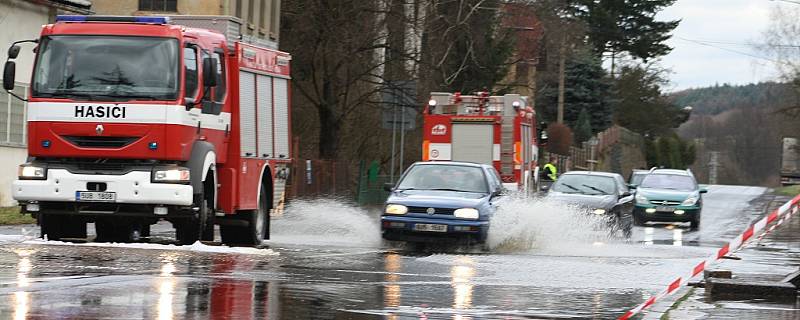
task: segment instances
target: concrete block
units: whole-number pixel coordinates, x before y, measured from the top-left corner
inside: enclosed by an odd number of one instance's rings
[[[712,278],[716,278],[731,279],[732,277],[732,271],[728,270],[725,270],[717,269],[715,270],[705,270],[704,273],[704,279]]]
[[[751,297],[756,298],[789,299],[796,299],[797,295],[797,289],[792,283],[764,281],[747,281],[736,279],[724,279],[711,277],[706,280],[706,292],[716,298],[724,298],[728,296],[739,298]]]

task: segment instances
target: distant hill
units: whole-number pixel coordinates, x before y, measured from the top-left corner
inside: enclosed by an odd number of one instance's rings
[[[798,104],[796,91],[790,84],[774,82],[763,82],[758,84],[738,85],[725,84],[702,88],[694,88],[672,93],[668,96],[679,107],[691,106],[694,114],[716,115],[730,110],[748,108],[781,108]]]

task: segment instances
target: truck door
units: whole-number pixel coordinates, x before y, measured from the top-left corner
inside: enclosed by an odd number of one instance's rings
[[[452,126],[452,160],[457,161],[464,161],[493,165],[494,132],[492,123],[454,123]]]

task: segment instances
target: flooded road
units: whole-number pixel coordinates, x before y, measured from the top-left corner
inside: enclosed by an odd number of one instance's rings
[[[705,199],[700,231],[690,231],[687,225],[658,224],[635,228],[631,240],[599,230],[584,216],[553,204],[527,201],[510,202],[492,223],[489,252],[468,248],[412,248],[380,241],[377,213],[332,201],[293,202],[284,217],[273,221],[273,236],[264,248],[231,248],[198,244],[186,247],[158,244],[56,244],[35,239],[36,228],[28,225],[26,233],[18,227],[0,229],[0,309],[0,318],[161,319],[253,318],[268,319],[418,319],[615,318],[661,289],[676,275],[680,275],[750,223],[764,209],[750,203],[767,190],[760,188],[711,185]],[[154,235],[171,236],[169,223],[154,228]]]

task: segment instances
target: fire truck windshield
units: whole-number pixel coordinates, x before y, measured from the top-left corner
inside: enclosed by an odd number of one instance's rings
[[[122,36],[86,36],[64,35],[43,37],[38,49],[38,57],[33,80],[32,96],[46,98],[64,98],[94,101],[163,100],[177,100],[179,84],[179,55],[177,39],[170,38]]]

